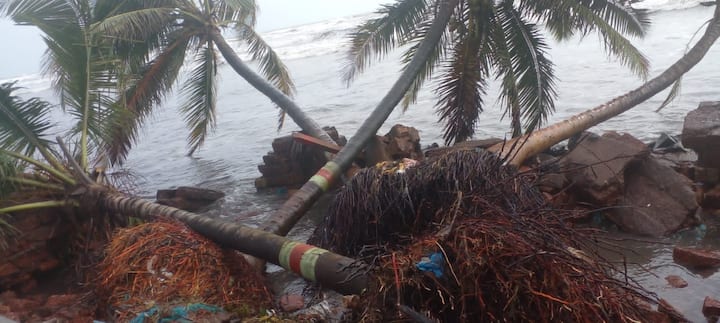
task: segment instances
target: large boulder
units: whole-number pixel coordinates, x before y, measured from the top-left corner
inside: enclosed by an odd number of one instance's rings
[[[720,100],[713,102],[702,102],[697,109],[690,112],[686,115],[684,122],[682,136],[682,142],[685,147],[695,150],[698,154],[698,161],[702,166],[716,168],[720,168],[720,128]]]
[[[662,164],[653,158],[649,157],[633,163],[624,171],[624,192],[616,208],[613,208],[609,214],[609,218],[625,231],[640,234],[654,236],[660,236],[672,233],[689,225],[698,224],[695,216],[698,206],[697,199],[690,180],[670,167]]]
[[[204,209],[225,196],[223,192],[208,189],[192,187],[178,187],[177,189],[171,190],[157,190],[157,203],[170,206],[192,212]]]
[[[624,188],[624,173],[630,162],[641,159],[648,155],[649,151],[648,147],[642,142],[628,134],[620,134],[613,132],[608,132],[600,136],[590,133],[584,133],[570,152],[562,160],[562,168],[568,171],[568,178],[574,186],[573,191],[581,200],[585,200],[591,203],[602,205],[616,205],[622,195]]]

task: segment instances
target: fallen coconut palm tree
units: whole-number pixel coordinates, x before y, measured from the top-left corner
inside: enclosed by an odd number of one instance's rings
[[[519,173],[496,155],[488,152],[459,151],[427,160],[411,168],[376,167],[362,170],[339,192],[324,222],[313,239],[330,250],[374,264],[369,288],[357,320],[368,322],[393,321],[402,319],[398,311],[399,304],[428,317],[428,321],[455,322],[624,322],[652,321],[662,316],[647,305],[659,301],[594,252],[596,243],[590,236],[570,224],[571,213],[553,210],[547,206],[535,184],[533,174]]]

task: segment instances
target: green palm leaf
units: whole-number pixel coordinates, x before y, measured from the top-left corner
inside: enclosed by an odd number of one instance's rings
[[[522,16],[530,17],[541,21],[555,38],[559,40],[566,39],[577,33],[584,35],[595,30],[600,36],[608,53],[618,58],[621,63],[626,66],[633,72],[644,78],[648,75],[649,63],[647,59],[623,34],[640,37],[644,36],[649,21],[645,12],[640,10],[634,10],[628,6],[628,1],[600,0],[593,1],[567,0],[537,0],[533,1],[524,1],[517,7]]]
[[[52,126],[48,115],[51,105],[36,98],[25,100],[13,95],[13,92],[19,89],[12,83],[0,84],[0,148],[10,150],[22,152],[27,155],[32,156],[36,150],[43,151],[50,148],[50,141],[46,139]]]
[[[502,36],[493,38],[497,49],[500,49],[498,56],[503,58],[503,64],[498,64],[498,70],[501,75],[513,74],[504,79],[502,98],[513,113],[517,113],[517,106],[521,107],[520,111],[527,133],[537,129],[548,117],[554,110],[554,100],[556,93],[554,86],[554,75],[553,64],[547,57],[546,53],[548,46],[544,41],[537,26],[524,20],[518,11],[513,7],[511,2],[505,2],[497,7],[498,28],[502,29]]]
[[[164,32],[168,29],[168,26],[174,24],[178,19],[176,7],[155,7],[153,8],[143,8],[127,12],[123,12],[106,18],[92,25],[93,31],[102,35],[119,39],[124,41],[139,42],[149,38],[151,39]]]
[[[181,108],[182,113],[185,114],[185,120],[191,131],[188,137],[190,149],[188,155],[192,155],[204,142],[207,136],[215,127],[216,89],[217,58],[212,42],[207,42],[201,50],[196,61],[196,66],[192,71],[182,90],[185,96],[187,101]]]
[[[222,1],[218,1],[214,2],[216,15],[220,21],[220,25],[228,25],[232,24],[239,25],[245,25],[254,27],[256,24],[258,7],[255,0],[226,0]]]
[[[418,96],[420,90],[428,80],[432,77],[433,73],[440,62],[445,58],[449,41],[449,35],[445,34],[437,45],[436,43],[434,54],[429,57],[426,61],[423,68],[415,77],[413,83],[405,95],[401,103],[404,113],[408,109],[410,105],[416,103]],[[403,55],[401,59],[403,65],[403,71],[413,58],[422,40],[427,34],[432,23],[432,19],[419,24],[417,32],[414,41],[415,42]]]
[[[283,93],[290,97],[294,96],[295,92],[295,86],[290,75],[289,71],[276,52],[256,33],[254,29],[247,25],[242,24],[238,28],[240,38],[248,44],[248,50],[252,56],[252,60],[258,62],[261,74]],[[283,126],[285,114],[283,110],[279,110],[278,130]]]
[[[373,58],[382,58],[392,49],[399,45],[405,44],[408,40],[413,38],[416,26],[424,20],[428,5],[426,0],[400,0],[392,4],[383,6],[377,13],[383,15],[378,18],[372,19],[357,27],[350,37],[350,48],[343,77],[344,81],[349,84],[356,76],[367,68]]]
[[[178,32],[173,41],[167,46],[160,49],[158,55],[141,69],[136,78],[130,81],[124,94],[117,103],[109,122],[108,127],[105,131],[108,136],[105,149],[112,164],[119,164],[126,158],[133,145],[138,139],[139,132],[147,117],[152,114],[153,108],[160,105],[175,83],[185,59],[186,54],[192,36]]]
[[[474,33],[458,41],[452,51],[449,63],[436,91],[439,96],[439,100],[436,108],[440,117],[440,122],[444,122],[444,139],[446,144],[463,141],[471,137],[474,133],[476,124],[482,109],[483,102],[482,97],[485,93],[487,85],[486,77],[488,73],[487,64],[484,59],[481,47],[483,43],[482,36]]]

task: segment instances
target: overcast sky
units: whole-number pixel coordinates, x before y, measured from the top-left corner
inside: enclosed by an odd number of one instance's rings
[[[356,14],[373,12],[378,8],[380,4],[395,2],[391,0],[257,0],[260,10],[257,27],[258,31],[268,31],[286,27],[294,26],[333,18],[347,16]]]
[[[380,4],[394,2],[394,0],[256,0],[260,8],[257,29],[262,32],[335,18],[364,13],[372,12],[379,8]],[[0,53],[0,80],[25,74],[30,74],[39,70],[39,63],[44,47],[38,31],[33,27],[24,27],[14,26],[12,22],[6,19],[0,19],[0,42],[4,46]]]

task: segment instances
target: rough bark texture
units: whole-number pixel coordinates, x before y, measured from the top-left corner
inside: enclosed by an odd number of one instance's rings
[[[491,150],[498,152],[507,159],[509,164],[519,166],[527,159],[574,135],[624,112],[652,97],[672,84],[680,77],[701,61],[720,35],[720,6],[716,6],[714,16],[702,37],[684,56],[662,73],[641,86],[604,104],[560,122],[524,136],[512,140],[506,144],[493,146]]]

